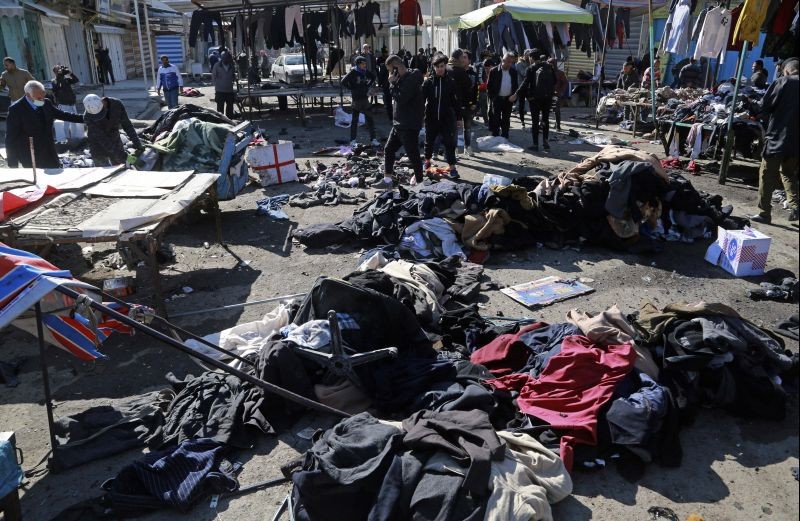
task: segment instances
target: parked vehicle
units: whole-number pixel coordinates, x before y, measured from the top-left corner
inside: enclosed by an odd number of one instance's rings
[[[278,57],[272,65],[270,75],[272,79],[289,83],[302,83],[309,74],[303,54],[286,54]],[[321,69],[317,66],[317,73],[321,75]]]

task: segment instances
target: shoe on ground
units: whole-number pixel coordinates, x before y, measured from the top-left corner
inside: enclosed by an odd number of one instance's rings
[[[460,179],[460,175],[459,175],[457,170],[455,167],[451,167],[451,168],[448,173],[448,178],[452,180],[455,180]]]
[[[386,190],[388,189],[392,189],[394,186],[393,182],[385,178],[381,178],[381,179],[373,182],[370,186],[376,189],[382,189]]]
[[[791,210],[787,219],[791,222],[798,221],[798,209],[796,208]]]
[[[539,148],[537,144],[534,144],[528,147],[528,149],[532,151],[537,152],[539,151]]]
[[[753,223],[767,224],[771,224],[771,215],[763,213],[752,215],[747,218]]]
[[[375,147],[377,147],[381,145],[381,143],[378,139],[374,138],[371,141],[371,145]]]
[[[544,141],[543,144],[543,148],[546,150],[550,150],[550,145],[548,141]]]

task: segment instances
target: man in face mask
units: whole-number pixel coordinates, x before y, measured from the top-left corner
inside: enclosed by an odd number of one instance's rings
[[[8,113],[6,133],[7,162],[9,167],[14,168],[21,166],[28,169],[32,166],[32,162],[29,139],[33,137],[35,161],[37,168],[60,168],[61,164],[55,146],[53,126],[54,121],[58,120],[76,123],[83,123],[83,116],[69,113],[60,110],[49,100],[45,98],[45,88],[39,81],[28,81],[24,87],[24,96],[11,105]]]

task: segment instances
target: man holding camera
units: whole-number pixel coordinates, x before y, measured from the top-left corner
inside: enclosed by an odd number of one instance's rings
[[[72,86],[78,83],[79,79],[72,72],[67,66],[58,65],[53,68],[55,76],[51,81],[54,98],[58,109],[64,112],[77,114],[76,105],[76,95]],[[74,140],[80,140],[84,138],[84,129],[82,124],[59,121],[56,121],[54,125],[56,140],[57,142]]]

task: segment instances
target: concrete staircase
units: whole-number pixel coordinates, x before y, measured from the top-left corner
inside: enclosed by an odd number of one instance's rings
[[[622,48],[616,47],[619,43],[615,41],[615,47],[607,49],[605,64],[606,80],[610,81],[616,78],[628,56],[636,58],[640,48],[640,37],[647,39],[646,28],[642,34],[642,24],[647,22],[645,16],[631,17],[630,39],[624,41]],[[572,46],[570,50],[570,55],[567,61],[566,73],[569,78],[574,79],[580,69],[592,75],[594,69],[595,53],[589,58],[582,52]]]

